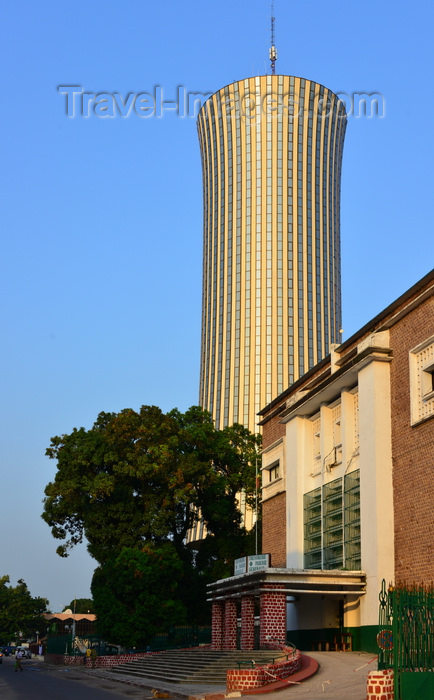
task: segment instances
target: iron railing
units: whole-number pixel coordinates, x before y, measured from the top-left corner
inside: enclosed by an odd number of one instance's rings
[[[434,586],[405,586],[391,587],[387,590],[383,579],[379,600],[379,629],[377,640],[379,648],[378,669],[394,668],[395,700],[416,698],[420,700],[433,697],[434,685]]]

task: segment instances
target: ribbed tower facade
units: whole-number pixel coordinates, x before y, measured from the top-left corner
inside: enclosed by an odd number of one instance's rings
[[[340,185],[343,144],[346,125],[345,107],[330,90],[312,81],[290,76],[270,75],[249,78],[224,87],[209,98],[199,112],[198,127],[203,173],[204,217],[203,288],[200,388],[200,404],[211,412],[219,429],[236,421],[257,432],[257,412],[330,352],[330,344],[338,342],[341,322],[340,239]]]

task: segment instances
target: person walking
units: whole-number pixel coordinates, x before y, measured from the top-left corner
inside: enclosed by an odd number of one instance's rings
[[[23,669],[21,665],[21,661],[23,657],[23,653],[20,649],[16,652],[15,659],[16,657],[15,664],[15,672],[17,672],[18,670],[19,669],[22,673]]]

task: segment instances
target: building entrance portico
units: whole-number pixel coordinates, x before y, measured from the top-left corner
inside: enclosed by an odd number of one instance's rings
[[[365,574],[361,572],[310,570],[270,569],[235,576],[215,582],[209,586],[212,604],[212,649],[217,650],[235,650],[237,646],[237,628],[239,616],[241,621],[241,633],[239,639],[240,650],[253,650],[255,646],[255,611],[259,600],[259,648],[272,648],[286,643],[287,633],[287,604],[301,598],[305,599],[320,595],[322,599],[347,599],[356,600],[365,593]],[[317,628],[322,626],[322,620],[318,620]]]

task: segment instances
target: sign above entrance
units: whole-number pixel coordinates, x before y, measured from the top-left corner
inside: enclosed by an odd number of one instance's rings
[[[252,573],[252,572],[269,568],[269,564],[270,554],[262,554],[260,555],[252,555],[248,557],[248,567],[247,569],[248,573]]]
[[[247,561],[247,557],[243,557],[236,559],[234,562],[234,575],[240,575],[246,573]]]
[[[234,561],[234,576],[240,575],[246,573],[251,573],[259,570],[263,570],[269,568],[270,564],[270,554],[262,554],[258,555],[251,555],[247,557],[243,557],[239,558]]]

